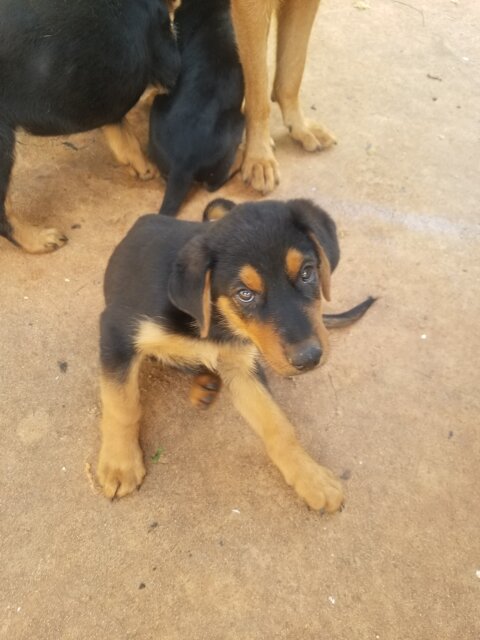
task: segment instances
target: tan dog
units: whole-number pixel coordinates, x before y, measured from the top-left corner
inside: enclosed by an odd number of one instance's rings
[[[278,165],[271,147],[269,122],[270,108],[268,92],[267,41],[272,16],[276,12],[278,21],[276,67],[272,99],[279,103],[285,124],[293,138],[302,144],[307,151],[325,149],[336,143],[334,137],[321,126],[305,119],[299,104],[299,92],[304,70],[308,43],[313,23],[320,0],[232,0],[232,15],[245,82],[245,108],[247,128],[246,147],[242,170],[242,178],[255,189],[265,194],[271,191],[279,181]]]

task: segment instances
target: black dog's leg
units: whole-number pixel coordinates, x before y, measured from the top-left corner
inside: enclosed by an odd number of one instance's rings
[[[123,118],[118,124],[107,125],[102,127],[107,143],[118,162],[123,165],[127,165],[134,176],[138,176],[142,180],[149,180],[155,177],[157,173],[155,166],[147,160],[141,148],[138,140],[133,132],[127,119]]]
[[[23,223],[11,214],[7,218],[7,197],[10,178],[14,162],[15,133],[11,126],[0,122],[0,235],[6,238],[16,245],[31,253],[41,253],[50,252],[61,247],[68,239],[56,229],[39,229]]]
[[[174,167],[170,172],[167,179],[165,194],[159,213],[163,215],[174,216],[176,215],[183,201],[187,195],[193,183],[193,176],[181,168]]]
[[[9,127],[0,123],[0,235],[14,242],[12,235],[13,230],[11,225],[7,218],[6,211],[6,203],[9,183],[14,160],[15,132]]]

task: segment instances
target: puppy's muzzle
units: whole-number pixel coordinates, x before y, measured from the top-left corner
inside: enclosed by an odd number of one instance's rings
[[[315,340],[307,340],[292,345],[288,345],[285,350],[288,362],[296,369],[302,372],[310,370],[314,368],[319,364],[323,352],[319,343]]]

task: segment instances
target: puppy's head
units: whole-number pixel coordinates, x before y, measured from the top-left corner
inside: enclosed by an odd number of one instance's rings
[[[322,210],[307,200],[292,200],[284,203],[273,201],[236,205],[225,200],[208,208],[231,211],[185,245],[179,256],[170,280],[169,294],[173,303],[198,321],[202,338],[225,339],[232,336],[253,342],[273,369],[283,375],[290,376],[309,370],[324,362],[328,353],[328,335],[322,321],[322,297],[330,300],[330,276],[339,259],[339,251],[334,221]]]

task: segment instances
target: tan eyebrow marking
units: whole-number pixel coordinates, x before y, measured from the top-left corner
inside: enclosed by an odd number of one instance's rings
[[[263,293],[265,289],[264,282],[261,276],[255,268],[248,264],[242,267],[239,273],[239,276],[245,286],[257,293]]]
[[[285,264],[285,269],[288,275],[291,280],[296,280],[298,274],[305,259],[305,256],[298,250],[294,248],[289,248],[286,255]]]

